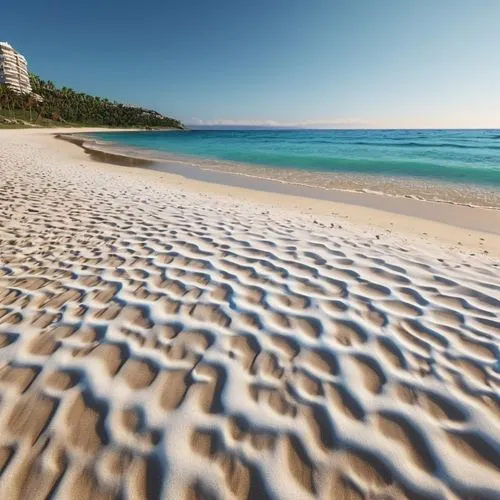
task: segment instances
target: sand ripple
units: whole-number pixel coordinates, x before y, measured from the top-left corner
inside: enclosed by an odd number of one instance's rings
[[[433,255],[399,242],[396,236],[380,241],[356,228],[332,228],[329,221],[313,223],[310,218],[275,212],[238,201],[229,202],[176,189],[162,189],[115,171],[98,176],[92,164],[68,165],[47,150],[13,142],[0,148],[2,179],[0,187],[0,494],[2,498],[167,498],[498,498],[500,491],[500,270],[492,259]]]

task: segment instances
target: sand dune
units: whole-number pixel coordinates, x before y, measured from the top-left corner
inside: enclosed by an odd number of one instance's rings
[[[500,494],[500,269],[497,255],[459,251],[406,235],[386,233],[332,216],[316,217],[239,199],[234,200],[166,185],[136,170],[102,165],[66,153],[74,145],[54,146],[54,139],[5,132],[0,138],[0,498],[228,498],[497,498]]]

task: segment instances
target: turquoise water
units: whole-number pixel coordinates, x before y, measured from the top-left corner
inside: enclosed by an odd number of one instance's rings
[[[482,186],[496,189],[500,188],[500,131],[482,130],[400,130],[393,131],[354,130],[195,130],[191,131],[168,132],[155,131],[116,133],[111,132],[92,134],[96,138],[111,141],[120,145],[135,148],[153,150],[214,160],[235,162],[239,164],[266,166],[282,169],[297,169],[303,171],[329,173],[369,174],[382,177],[423,179]]]

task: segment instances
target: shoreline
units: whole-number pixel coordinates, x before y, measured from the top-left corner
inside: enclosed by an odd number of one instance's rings
[[[397,175],[365,173],[344,171],[333,171],[285,166],[280,167],[270,164],[265,165],[252,162],[242,162],[220,159],[208,156],[177,153],[171,153],[167,150],[143,148],[139,146],[127,145],[127,141],[123,142],[116,135],[104,133],[99,137],[90,137],[91,141],[96,143],[98,148],[105,147],[109,150],[119,151],[129,156],[151,159],[166,166],[174,164],[201,170],[219,175],[224,173],[243,176],[257,182],[277,182],[297,188],[312,189],[324,191],[376,194],[392,197],[493,209],[500,210],[500,192],[488,183],[472,183],[426,177],[412,176],[411,174]]]
[[[61,139],[78,145],[96,161],[109,162],[125,166],[146,167],[150,170],[164,173],[168,175],[176,175],[192,181],[210,185],[225,186],[254,192],[271,193],[280,196],[288,196],[311,200],[313,202],[330,202],[336,204],[387,213],[455,227],[471,231],[483,232],[489,235],[500,236],[500,208],[475,206],[445,201],[433,201],[417,199],[404,196],[336,189],[325,189],[268,179],[259,178],[241,173],[215,171],[192,166],[177,160],[156,159],[151,156],[141,156],[139,151],[130,152],[111,144],[102,144],[91,138],[76,138],[77,134],[59,134]]]

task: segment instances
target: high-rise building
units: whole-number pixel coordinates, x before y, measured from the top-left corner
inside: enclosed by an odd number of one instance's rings
[[[15,92],[24,93],[31,93],[31,88],[26,59],[14,49],[11,45],[6,42],[0,42],[0,84],[5,84]]]

